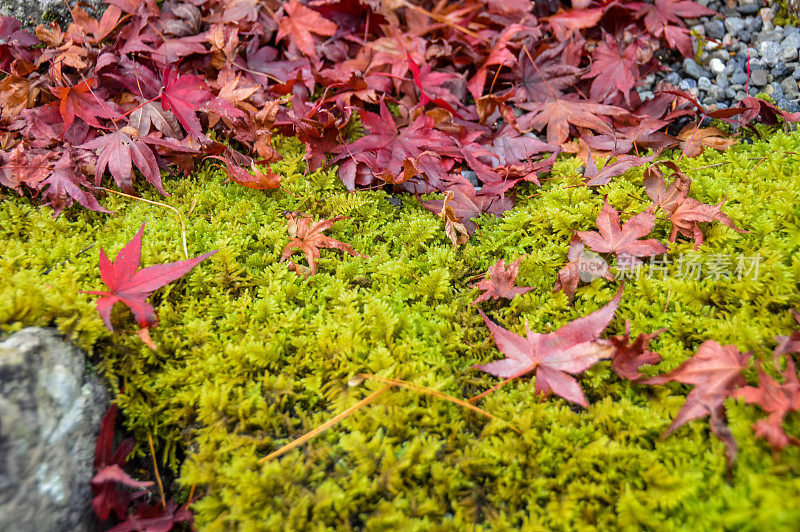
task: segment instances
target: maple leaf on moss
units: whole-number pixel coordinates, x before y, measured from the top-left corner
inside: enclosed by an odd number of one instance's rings
[[[651,166],[645,171],[643,181],[646,193],[658,208],[666,213],[672,225],[668,241],[675,242],[678,234],[694,239],[696,250],[703,243],[704,238],[698,224],[704,222],[718,221],[737,232],[744,233],[749,232],[737,228],[732,220],[719,209],[725,201],[715,205],[708,205],[688,196],[691,185],[691,179],[684,175],[676,164],[671,162],[664,162],[663,164],[672,170],[674,179],[668,186],[662,171],[655,165]]]
[[[769,414],[768,418],[758,420],[753,426],[756,436],[766,439],[776,457],[781,450],[790,444],[800,447],[800,439],[787,434],[781,424],[788,413],[800,410],[800,385],[794,361],[788,357],[786,369],[783,373],[784,383],[779,383],[766,373],[760,363],[758,369],[758,387],[747,386],[735,391],[735,398],[743,398],[749,404],[756,404]]]
[[[597,340],[613,317],[622,297],[623,288],[621,287],[613,299],[600,309],[584,317],[576,319],[553,332],[545,334],[531,332],[526,321],[527,336],[520,336],[497,325],[487,318],[483,312],[479,311],[490,330],[498,348],[507,358],[486,364],[479,364],[472,367],[502,378],[516,378],[535,371],[534,392],[546,396],[551,392],[571,402],[586,407],[588,403],[577,381],[571,376],[583,372],[600,360],[609,358],[614,350],[609,341]]]
[[[741,374],[751,356],[750,352],[742,353],[733,345],[722,345],[712,340],[706,340],[699,348],[694,356],[666,375],[654,377],[639,381],[644,384],[659,385],[672,381],[695,386],[688,395],[684,404],[662,438],[666,437],[682,425],[692,420],[710,416],[710,429],[725,445],[729,464],[733,462],[737,453],[736,443],[725,423],[725,415],[724,400],[732,395],[736,389],[744,386],[746,382]]]
[[[489,213],[499,217],[506,211],[513,207],[513,200],[509,197],[502,197],[495,195],[486,195],[478,194],[474,186],[464,179],[448,182],[447,192],[451,194],[450,200],[427,200],[421,202],[422,206],[435,214],[440,215],[446,204],[452,211],[454,220],[462,224],[468,235],[472,235],[478,227],[474,220],[483,213]]]
[[[680,142],[680,148],[687,157],[694,157],[701,154],[708,147],[721,151],[724,151],[736,144],[736,139],[727,137],[725,132],[715,127],[699,128],[699,124],[688,124],[678,133],[677,138]]]
[[[82,293],[101,296],[96,303],[98,311],[108,329],[112,331],[111,312],[113,306],[118,302],[122,302],[130,308],[140,328],[147,329],[155,326],[157,322],[154,307],[146,301],[153,291],[182,277],[201,262],[215,254],[217,250],[211,251],[192,259],[151,266],[138,270],[140,265],[142,240],[145,224],[142,224],[137,234],[120,251],[112,263],[101,246],[99,259],[99,268],[102,281],[108,286],[109,290],[101,291],[81,291]]]
[[[506,266],[503,259],[498,260],[495,264],[490,267],[487,273],[487,277],[473,286],[485,292],[478,297],[470,304],[474,305],[480,302],[499,298],[512,299],[516,296],[524,294],[533,289],[532,287],[516,287],[516,281],[522,256],[515,261]]]
[[[641,240],[651,232],[655,223],[655,215],[651,212],[647,211],[639,213],[620,225],[619,212],[610,205],[607,200],[603,205],[597,217],[597,225],[600,231],[580,231],[576,232],[581,241],[594,251],[601,253],[614,253],[618,256],[629,256],[634,258],[652,256],[667,252],[667,247],[657,240],[653,239]]]
[[[72,205],[74,200],[84,207],[93,211],[107,213],[111,212],[102,207],[94,196],[96,191],[86,179],[81,171],[78,159],[73,150],[66,150],[54,164],[52,170],[47,177],[38,184],[38,188],[41,192],[41,196],[53,207],[55,216],[59,215],[63,209]]]
[[[287,224],[287,230],[292,240],[284,248],[279,262],[285,262],[290,256],[299,251],[303,253],[307,260],[311,276],[317,273],[317,264],[316,259],[320,258],[320,248],[338,249],[354,256],[361,256],[350,245],[326,236],[323,232],[331,227],[335,222],[347,218],[343,216],[337,216],[331,219],[314,222],[312,218],[305,216],[298,218],[298,213],[292,212],[286,214]]]
[[[663,328],[649,334],[641,333],[630,343],[630,322],[626,321],[624,334],[616,336],[609,337],[609,341],[613,344],[615,351],[612,356],[611,367],[621,378],[636,381],[644,376],[639,372],[639,366],[658,364],[661,360],[661,356],[657,353],[647,349],[649,342],[667,329]]]

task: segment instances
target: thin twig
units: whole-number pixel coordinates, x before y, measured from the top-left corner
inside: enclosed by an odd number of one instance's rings
[[[166,508],[166,503],[164,491],[162,481],[159,472],[156,459],[155,454],[152,436],[148,430],[148,439],[156,477],[159,488],[161,499],[162,508]]]
[[[259,465],[280,456],[293,449],[303,444],[354,413],[371,402],[384,392],[390,389],[390,385],[386,385],[362,400],[342,412],[316,428],[257,461]]]
[[[167,208],[176,213],[179,219],[181,227],[182,245],[184,254],[187,260],[189,259],[186,237],[186,232],[184,220],[182,214],[176,208],[166,204],[131,195],[121,192],[105,188],[106,187],[96,187],[100,190],[122,196],[131,199]]]
[[[389,378],[368,374],[359,374],[359,376],[365,379],[374,380],[385,383],[406,388],[415,391],[433,396],[453,403],[478,413],[486,417],[505,423],[514,431],[522,435],[522,431],[509,422],[485,411],[468,402],[449,395],[437,390],[424,386],[397,379]]]

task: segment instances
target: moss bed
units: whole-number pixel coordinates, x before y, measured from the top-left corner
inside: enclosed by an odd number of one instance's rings
[[[165,179],[166,199],[143,187],[142,197],[171,204],[184,214],[190,256],[219,248],[219,253],[152,297],[161,321],[151,334],[161,349],[155,353],[140,342],[130,313],[120,304],[115,309],[116,335],[105,329],[90,297],[78,291],[102,288],[97,265],[100,245],[113,257],[146,221],[142,266],[182,259],[180,226],[174,213],[162,207],[111,195],[103,203],[112,216],[71,209],[55,220],[51,210],[5,193],[0,204],[0,325],[6,334],[27,326],[55,326],[91,354],[92,369],[107,377],[142,456],[147,456],[147,433],[154,435],[159,459],[176,477],[185,501],[191,486],[203,497],[191,506],[200,530],[424,530],[521,529],[800,530],[800,449],[790,446],[775,460],[766,442],[755,438],[750,425],[764,413],[739,401],[727,400],[729,424],[741,450],[728,474],[722,444],[712,436],[705,420],[692,421],[665,440],[660,439],[691,388],[677,384],[655,387],[623,381],[603,361],[578,378],[591,405],[584,411],[556,397],[536,397],[530,378],[520,379],[489,395],[480,406],[523,429],[523,434],[442,400],[401,389],[393,390],[301,448],[259,466],[258,460],[380,388],[380,383],[347,384],[361,371],[399,378],[467,399],[500,381],[469,366],[501,358],[472,301],[478,293],[469,283],[501,257],[511,261],[524,254],[517,284],[535,289],[513,300],[481,305],[492,319],[513,331],[554,329],[609,302],[619,284],[601,279],[579,288],[572,306],[563,293],[550,293],[574,230],[592,230],[604,196],[626,217],[647,207],[640,168],[597,189],[579,188],[578,159],[560,159],[544,187],[521,187],[515,207],[502,218],[483,216],[472,239],[456,251],[444,233],[443,223],[407,194],[397,208],[383,191],[345,193],[332,168],[305,175],[301,143],[283,138],[275,142],[286,159],[272,166],[284,177],[282,192],[254,191],[224,181],[224,171],[212,164],[188,179]],[[662,364],[642,367],[649,376],[675,368],[709,338],[753,352],[756,359],[770,360],[775,336],[794,330],[790,309],[800,305],[800,154],[800,134],[773,132],[764,139],[679,162],[693,182],[691,196],[712,205],[728,197],[722,210],[749,233],[740,234],[720,224],[703,225],[706,242],[695,254],[702,264],[720,257],[760,256],[758,275],[684,278],[673,263],[668,273],[629,279],[608,334],[621,334],[628,319],[633,334],[668,327],[650,346],[664,357]],[[288,238],[283,210],[298,210],[320,218],[345,215],[327,234],[354,246],[362,258],[323,249],[317,276],[302,279],[277,260]],[[691,242],[681,240],[670,248],[670,259],[695,253]],[[800,435],[800,416],[789,414],[787,433]],[[666,242],[669,223],[659,220],[654,236]],[[750,366],[748,382],[756,383],[755,366]]]

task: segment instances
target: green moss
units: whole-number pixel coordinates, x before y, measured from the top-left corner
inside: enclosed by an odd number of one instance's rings
[[[113,256],[145,221],[143,265],[182,259],[178,219],[164,208],[113,196],[102,202],[116,214],[104,216],[73,209],[54,221],[49,210],[8,195],[0,206],[0,325],[6,333],[31,325],[54,325],[92,354],[92,360],[117,390],[128,425],[141,443],[153,432],[163,460],[204,497],[192,506],[203,530],[280,530],[365,528],[371,530],[557,529],[796,530],[800,525],[800,448],[785,449],[778,462],[749,427],[762,413],[755,407],[729,400],[729,422],[741,451],[728,482],[722,444],[710,435],[706,421],[691,422],[663,441],[659,438],[685,400],[687,386],[646,387],[619,380],[604,361],[579,378],[591,406],[581,412],[558,398],[538,399],[528,378],[516,381],[486,398],[483,407],[523,428],[523,436],[451,404],[403,390],[391,392],[301,448],[260,466],[257,460],[357,402],[379,385],[348,386],[348,380],[360,371],[390,375],[468,398],[499,381],[469,368],[500,356],[471,302],[477,293],[467,282],[497,260],[527,254],[520,267],[519,284],[536,288],[513,301],[485,306],[495,321],[520,333],[527,319],[532,329],[548,332],[607,303],[618,285],[600,279],[578,289],[573,307],[551,290],[573,230],[592,229],[604,197],[628,216],[647,206],[638,169],[600,189],[576,188],[578,160],[561,159],[543,189],[522,188],[515,208],[502,219],[485,216],[471,241],[454,252],[440,221],[409,196],[395,209],[382,191],[345,194],[332,169],[305,175],[300,144],[283,139],[278,147],[287,158],[273,167],[283,175],[286,192],[254,191],[223,182],[222,170],[210,166],[187,180],[165,179],[168,199],[143,188],[143,197],[168,203],[185,213],[189,253],[221,250],[185,278],[158,291],[153,298],[161,321],[151,334],[161,350],[152,353],[131,333],[135,327],[126,309],[117,308],[118,334],[107,332],[84,290],[101,288],[96,259],[101,245]],[[723,210],[748,234],[740,234],[718,224],[703,227],[707,241],[696,254],[702,262],[760,254],[758,278],[684,279],[672,263],[668,275],[630,279],[609,333],[620,333],[629,319],[634,333],[669,327],[652,345],[665,359],[649,375],[673,369],[708,339],[731,343],[765,361],[775,344],[772,336],[793,330],[789,308],[800,305],[799,135],[777,132],[756,143],[680,161],[693,183],[692,196],[711,204],[728,198]],[[324,217],[348,215],[328,232],[367,257],[323,250],[318,275],[302,280],[277,261],[288,239],[283,211],[289,209]],[[691,243],[682,241],[671,247],[671,260],[693,252]],[[800,435],[800,416],[788,417],[787,431]],[[665,241],[669,226],[661,220],[655,234]]]

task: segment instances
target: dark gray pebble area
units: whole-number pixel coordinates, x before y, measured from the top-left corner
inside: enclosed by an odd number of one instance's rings
[[[685,20],[696,37],[695,52],[699,45],[701,52],[698,59],[688,58],[667,65],[670,71],[649,74],[637,89],[642,99],[650,99],[659,81],[665,81],[692,94],[705,106],[712,110],[733,106],[747,96],[765,92],[781,107],[791,112],[800,111],[800,90],[797,85],[800,80],[800,28],[791,26],[782,27],[773,23],[778,7],[764,7],[763,0],[740,0],[735,7],[729,7],[727,3],[716,0],[698,0],[699,4],[718,12],[720,16]]]

